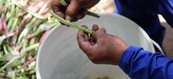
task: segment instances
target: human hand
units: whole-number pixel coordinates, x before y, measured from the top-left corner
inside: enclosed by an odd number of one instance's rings
[[[78,19],[82,19],[86,14],[88,9],[92,7],[97,4],[100,0],[65,0],[68,4],[67,6],[63,6],[60,2],[62,1],[60,0],[53,0],[52,4],[52,8],[55,13],[61,17],[68,20],[73,21],[77,21]]]
[[[118,37],[113,35],[107,34],[105,29],[103,28],[99,29],[97,25],[94,25],[93,28],[94,32],[95,31],[92,37],[88,37],[88,35],[82,31],[80,30],[77,35],[77,39],[79,46],[83,51],[89,58],[93,63],[100,64],[110,64],[114,65],[118,64],[119,59],[120,61],[121,56],[128,46],[125,42]]]

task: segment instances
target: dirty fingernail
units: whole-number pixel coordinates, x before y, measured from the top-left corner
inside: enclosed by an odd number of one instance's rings
[[[71,17],[67,15],[65,18],[65,19],[70,21],[71,19]]]

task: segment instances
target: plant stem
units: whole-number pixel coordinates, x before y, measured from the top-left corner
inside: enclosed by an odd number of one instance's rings
[[[23,65],[19,68],[16,70],[14,71],[17,72],[18,72],[26,66],[27,66],[36,60],[36,56],[32,58],[27,61],[28,62],[23,63]]]
[[[26,36],[29,31],[30,31],[33,26],[32,26],[35,22],[36,20],[37,22],[37,18],[34,17],[30,22],[30,23],[27,24],[25,28],[21,33],[19,36],[17,43],[20,43],[24,36]]]
[[[8,29],[9,31],[12,26],[15,19],[14,17],[15,15],[15,4],[12,4],[11,7],[10,13],[11,13],[9,21],[7,25],[8,27]]]
[[[5,36],[7,35],[4,35],[0,36],[0,46],[4,40],[10,37],[14,36],[14,33],[9,33],[8,37]]]
[[[14,32],[14,31],[17,26],[17,24],[19,20],[20,19],[16,18],[15,19],[11,28],[10,27],[10,32]]]
[[[65,20],[62,18],[58,16],[54,13],[53,13],[52,9],[50,12],[52,16],[62,23],[68,26],[74,27],[75,28],[79,30],[82,30],[87,33],[92,35],[93,33],[93,31],[89,29],[85,28],[81,25],[74,24],[70,22]]]
[[[37,44],[32,45],[24,50],[23,49],[19,55],[15,57],[7,63],[1,68],[0,69],[1,72],[3,70],[11,64],[18,59],[19,59],[25,55],[25,53],[39,47],[39,43],[35,43]]]

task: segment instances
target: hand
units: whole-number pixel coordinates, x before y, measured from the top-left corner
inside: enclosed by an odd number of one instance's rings
[[[93,28],[94,32],[95,31],[92,37],[88,37],[88,35],[82,31],[80,30],[77,35],[77,39],[79,46],[83,51],[89,58],[93,63],[100,64],[110,64],[114,65],[118,64],[119,59],[120,61],[121,56],[128,46],[125,42],[118,37],[113,35],[107,34],[105,29],[103,28],[99,29],[97,25],[94,25]]]
[[[67,6],[63,6],[60,2],[62,0],[53,0],[52,4],[52,8],[55,13],[61,17],[71,21],[77,21],[79,19],[83,18],[86,14],[88,9],[92,7],[97,4],[100,0],[65,0],[68,4]]]

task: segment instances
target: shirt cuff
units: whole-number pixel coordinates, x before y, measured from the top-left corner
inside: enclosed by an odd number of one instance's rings
[[[130,70],[129,65],[130,67],[131,58],[137,54],[137,52],[138,52],[143,49],[135,46],[130,46],[124,51],[123,55],[122,55],[120,60],[119,63],[118,63],[120,68],[127,74],[128,74]]]

